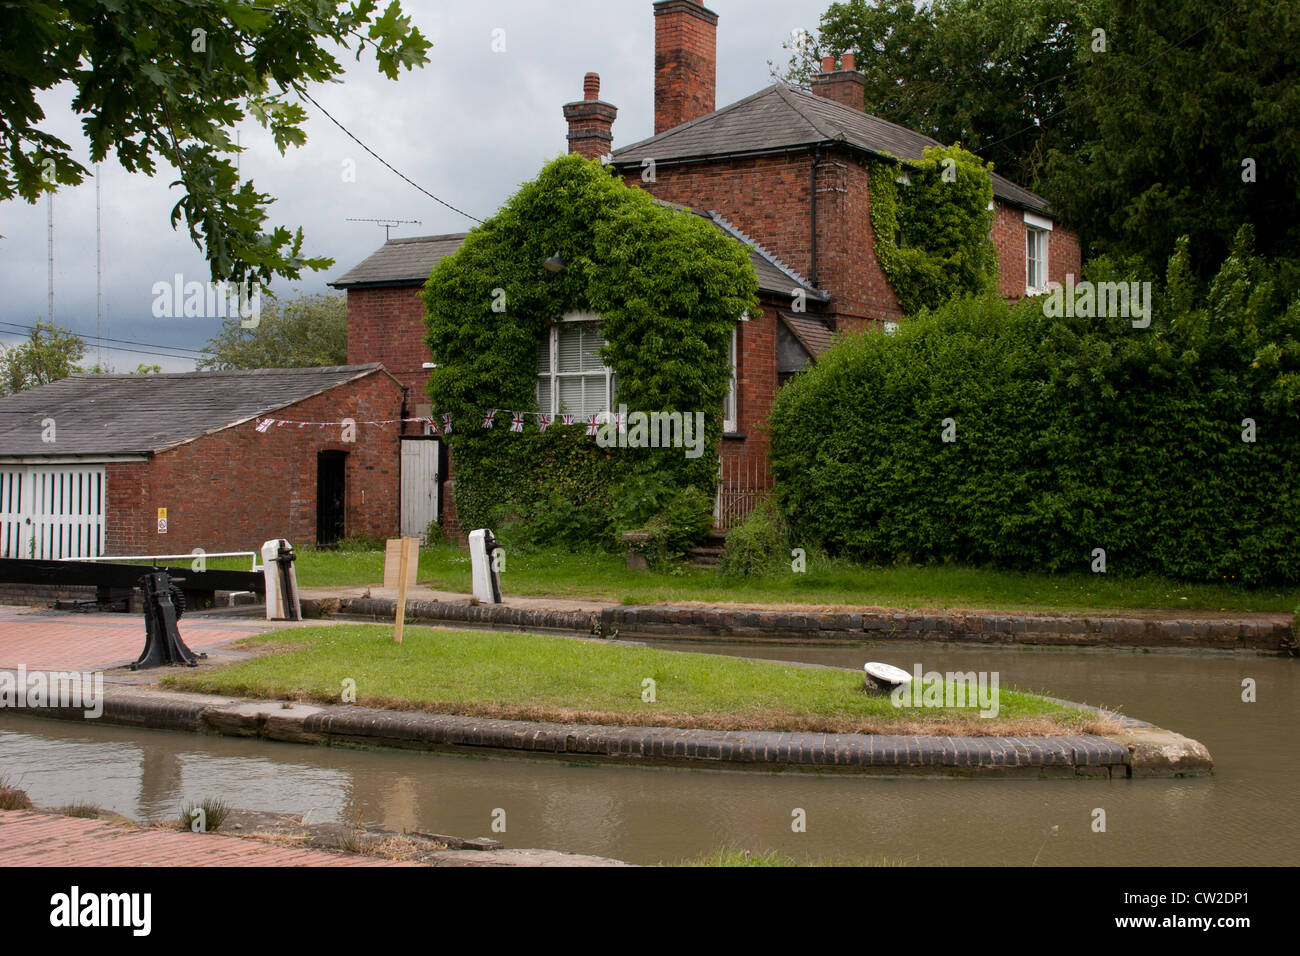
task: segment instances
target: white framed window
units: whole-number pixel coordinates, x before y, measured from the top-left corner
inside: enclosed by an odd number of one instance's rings
[[[1026,229],[1026,293],[1035,294],[1046,291],[1048,268],[1048,231],[1028,225]]]
[[[734,433],[738,431],[738,391],[737,368],[738,342],[738,326],[733,326],[730,339],[729,352],[730,374],[727,394],[724,403],[724,416],[723,429],[725,433]]]
[[[616,386],[613,370],[603,364],[598,350],[605,344],[597,317],[582,314],[571,314],[564,317],[539,344],[536,393],[538,410],[553,415],[572,413],[579,422],[594,414],[599,415],[601,421],[606,420],[614,406]]]
[[[1048,217],[1025,211],[1022,216],[1026,227],[1026,294],[1037,294],[1047,291],[1049,235],[1053,230],[1053,220]]]

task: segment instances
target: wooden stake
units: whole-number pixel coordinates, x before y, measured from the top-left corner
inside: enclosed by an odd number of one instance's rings
[[[401,644],[403,635],[410,554],[411,549],[410,545],[414,543],[418,546],[418,539],[410,538],[401,538],[400,543],[400,550],[398,590],[395,625],[395,643]]]

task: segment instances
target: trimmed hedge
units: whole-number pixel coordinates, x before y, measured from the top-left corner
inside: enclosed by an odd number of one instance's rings
[[[1104,549],[1107,573],[1157,573],[1188,580],[1258,583],[1300,581],[1300,298],[1284,295],[1250,251],[1250,234],[1242,232],[1236,249],[1204,294],[1192,285],[1185,241],[1171,260],[1167,284],[1153,290],[1154,313],[1150,328],[1134,328],[1129,318],[1047,317],[1042,297],[1012,307],[997,298],[959,300],[903,324],[894,336],[872,331],[843,342],[779,392],[769,421],[776,493],[797,537],[859,559],[890,562],[947,561],[1042,572],[1093,568],[1095,548]],[[1088,273],[1093,282],[1121,278],[1114,266],[1100,261]],[[953,420],[956,442],[944,442],[945,419]],[[1256,441],[1242,441],[1252,418]]]

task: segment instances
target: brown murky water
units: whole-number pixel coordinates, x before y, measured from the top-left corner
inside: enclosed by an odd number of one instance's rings
[[[691,645],[691,649],[858,667],[868,658],[936,670],[997,670],[1002,683],[1115,708],[1204,741],[1217,761],[1214,778],[1185,780],[1080,781],[907,779],[577,765],[517,759],[353,750],[196,736],[20,717],[0,711],[0,774],[28,790],[39,806],[85,801],[139,820],[174,817],[183,802],[217,796],[238,807],[308,813],[314,821],[359,817],[394,828],[497,837],[509,846],[554,848],[650,863],[680,860],[723,846],[779,850],[801,859],[932,864],[1277,865],[1300,863],[1300,817],[1294,810],[1300,786],[1296,718],[1300,697],[1300,662],[1291,659],[890,644],[886,647],[815,648]],[[1257,703],[1242,703],[1243,679],[1256,681]],[[791,832],[794,809],[806,811],[807,832]],[[493,812],[505,810],[506,833],[492,833]],[[1106,833],[1092,831],[1096,809],[1105,810]]]

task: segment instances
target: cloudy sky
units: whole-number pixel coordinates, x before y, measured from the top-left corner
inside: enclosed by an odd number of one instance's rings
[[[405,0],[404,7],[433,44],[429,64],[392,82],[380,76],[371,58],[338,57],[349,68],[342,83],[317,85],[309,90],[318,102],[371,149],[431,193],[483,219],[544,164],[566,150],[562,104],[581,98],[585,71],[602,75],[601,97],[620,108],[613,131],[615,148],[652,134],[653,20],[651,0],[568,0],[562,4],[535,0]],[[335,265],[293,284],[274,287],[277,293],[316,292],[383,244],[383,228],[348,218],[385,218],[421,221],[393,230],[394,237],[463,232],[474,224],[424,196],[373,159],[306,102],[308,143],[282,156],[255,122],[241,126],[241,173],[275,198],[268,223],[304,227],[307,254],[332,257]],[[206,262],[184,233],[171,230],[168,215],[179,194],[169,187],[175,172],[165,167],[154,178],[128,174],[112,161],[101,166],[102,214],[103,322],[106,363],[124,372],[145,361],[176,371],[193,368],[193,354],[220,328],[219,320],[153,318],[153,284],[180,274],[187,280],[208,281]],[[814,29],[829,0],[713,0],[707,5],[718,14],[718,106],[729,104],[771,83],[768,62],[784,65],[789,54],[781,47],[795,28]],[[90,361],[96,354],[96,187],[92,178],[78,187],[62,187],[54,198],[54,320],[86,337]],[[48,316],[47,203],[32,205],[16,200],[0,203],[0,324],[0,341],[12,342],[27,325]],[[72,89],[61,86],[44,94],[45,128],[73,144],[76,158],[89,165],[79,119],[71,110]],[[492,52],[495,30],[504,30],[505,52]],[[355,182],[343,181],[348,162],[355,164]]]

